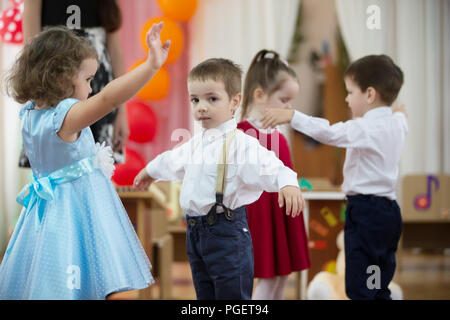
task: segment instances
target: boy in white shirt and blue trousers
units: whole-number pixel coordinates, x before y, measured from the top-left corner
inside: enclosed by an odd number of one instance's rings
[[[304,206],[304,201],[298,185],[297,174],[282,163],[273,152],[261,146],[259,141],[237,129],[237,124],[233,117],[235,111],[241,100],[241,69],[231,61],[224,59],[209,59],[193,68],[188,76],[188,88],[194,118],[202,123],[204,131],[180,146],[159,155],[146,166],[135,178],[134,185],[137,189],[146,189],[155,180],[183,181],[180,195],[180,205],[186,216],[187,223],[186,246],[196,292],[197,299],[229,299],[234,300],[251,299],[253,287],[253,253],[251,237],[248,226],[245,206],[257,200],[264,190],[270,192],[279,192],[279,206],[286,205],[286,214],[297,216]]]
[[[298,111],[282,109],[268,109],[262,120],[264,127],[270,127],[284,123],[290,123],[293,128],[325,144],[346,148],[346,157],[343,170],[344,178],[342,189],[348,198],[344,231],[346,272],[345,279],[347,297],[351,299],[391,299],[388,286],[394,275],[396,264],[395,255],[402,228],[400,209],[396,201],[395,191],[398,174],[398,167],[405,137],[408,130],[404,106],[396,107],[392,111],[390,106],[396,98],[403,83],[403,72],[387,55],[371,55],[362,58],[351,64],[345,72],[344,79],[348,94],[346,100],[352,112],[352,120],[331,125],[327,120],[308,116]],[[378,270],[381,275],[379,283],[369,278]]]

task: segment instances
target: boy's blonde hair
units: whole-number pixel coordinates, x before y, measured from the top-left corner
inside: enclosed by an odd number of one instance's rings
[[[226,91],[230,99],[236,95],[236,94],[241,93],[242,79],[242,71],[240,66],[227,59],[219,58],[213,58],[204,61],[193,68],[190,72],[188,76],[188,81],[198,80],[203,81],[209,80],[220,81],[224,84]]]
[[[6,88],[7,94],[20,103],[24,103],[32,101],[39,106],[46,106],[50,107],[55,106],[62,100],[71,96],[74,92],[73,80],[77,73],[83,60],[90,58],[97,59],[97,54],[95,50],[85,39],[78,36],[67,28],[62,26],[58,26],[49,28],[29,40],[22,50],[18,58],[6,77]]]

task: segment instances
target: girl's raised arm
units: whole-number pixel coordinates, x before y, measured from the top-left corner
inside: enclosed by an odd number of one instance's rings
[[[69,110],[58,134],[63,141],[73,141],[77,138],[80,131],[98,120],[133,97],[154,75],[166,60],[170,46],[170,39],[161,45],[160,33],[163,26],[163,22],[152,25],[147,35],[147,44],[149,48],[149,54],[146,61],[131,71],[110,82],[103,90],[92,97],[86,100],[78,102]]]

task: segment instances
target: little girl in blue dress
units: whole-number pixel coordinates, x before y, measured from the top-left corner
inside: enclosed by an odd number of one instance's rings
[[[7,78],[7,93],[20,103],[28,102],[20,112],[23,140],[33,173],[33,181],[25,186],[17,198],[18,202],[24,206],[0,267],[0,299],[103,299],[115,292],[144,288],[152,284],[151,265],[116,192],[110,180],[113,168],[112,151],[103,145],[95,145],[89,126],[134,96],[151,78],[166,60],[170,44],[170,40],[161,45],[160,35],[162,23],[152,26],[147,35],[148,59],[139,67],[109,83],[102,91],[91,98],[86,99],[91,91],[90,83],[97,69],[97,56],[95,51],[87,42],[64,27],[52,27],[33,38],[26,44]]]

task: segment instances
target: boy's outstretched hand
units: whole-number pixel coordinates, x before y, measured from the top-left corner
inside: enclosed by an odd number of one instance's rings
[[[269,127],[275,127],[276,125],[288,123],[292,120],[294,114],[294,110],[292,109],[274,108],[267,108],[265,113],[262,119],[261,120],[264,130],[265,129]]]
[[[393,113],[397,112],[401,112],[402,113],[407,117],[407,114],[406,109],[404,104],[400,105],[396,105],[393,109]]]
[[[170,46],[171,40],[166,40],[162,46],[161,44],[160,33],[163,27],[163,21],[157,24],[153,24],[149,31],[147,32],[146,39],[147,44],[149,48],[149,53],[148,60],[151,66],[157,71],[165,62],[167,58]]]
[[[280,208],[284,205],[286,206],[286,214],[295,217],[299,215],[301,211],[305,208],[305,201],[301,192],[300,188],[293,186],[284,186],[279,192],[279,197],[278,199]]]
[[[146,168],[143,168],[138,174],[135,178],[134,181],[133,186],[134,188],[142,191],[143,190],[147,190],[152,182],[155,180],[147,174]]]

